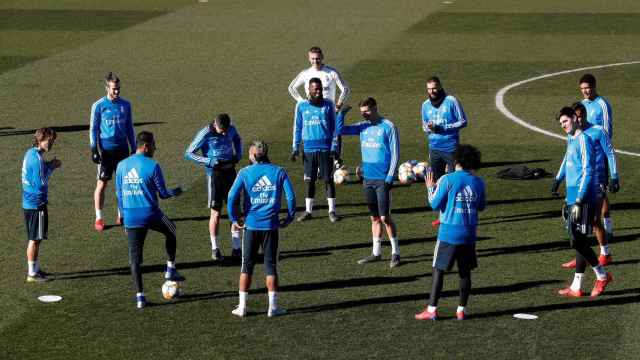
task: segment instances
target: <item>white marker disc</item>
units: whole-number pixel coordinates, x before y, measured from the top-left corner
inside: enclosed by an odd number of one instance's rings
[[[47,303],[57,302],[62,300],[62,297],[58,295],[43,295],[38,297],[38,300],[42,302]]]
[[[531,314],[521,313],[517,313],[513,315],[514,318],[521,319],[530,320],[534,320],[538,318],[538,316]]]

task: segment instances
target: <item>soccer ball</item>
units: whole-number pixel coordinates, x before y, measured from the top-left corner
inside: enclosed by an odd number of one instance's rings
[[[342,184],[349,181],[349,173],[346,167],[344,166],[339,169],[335,171],[333,175],[335,185],[336,184]]]
[[[175,281],[168,280],[163,283],[161,291],[162,291],[163,298],[167,300],[171,300],[180,296],[181,292],[181,290],[180,283]]]
[[[426,171],[428,167],[429,166],[427,162],[419,162],[411,169],[418,180],[423,180],[425,176]]]
[[[401,164],[398,169],[398,178],[401,184],[410,184],[416,180],[416,177],[413,171],[413,167],[418,163],[414,160],[410,160]]]

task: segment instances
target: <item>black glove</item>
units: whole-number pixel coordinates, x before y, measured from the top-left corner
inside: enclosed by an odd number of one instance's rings
[[[617,179],[611,179],[611,181],[609,185],[609,192],[614,193],[618,192],[620,189],[619,179],[615,178]]]
[[[101,157],[99,152],[97,148],[92,148],[92,161],[96,164],[100,164],[101,160]]]
[[[576,200],[575,204],[573,204],[571,208],[570,215],[572,222],[577,223],[579,222],[582,213],[582,209],[581,202]]]
[[[171,190],[174,197],[180,196],[183,192],[183,191],[181,187],[177,187]]]
[[[288,226],[293,220],[293,217],[289,218],[288,216],[287,218],[283,218],[279,219],[279,228],[284,228]]]
[[[557,180],[554,180],[554,181],[551,188],[551,192],[552,196],[556,197],[560,197],[559,196],[558,190],[561,182]]]
[[[290,160],[293,162],[295,162],[297,157],[299,156],[299,150],[295,150],[291,153]]]

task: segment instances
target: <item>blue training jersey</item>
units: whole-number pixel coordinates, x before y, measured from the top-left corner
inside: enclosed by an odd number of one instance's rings
[[[90,130],[90,146],[101,150],[130,149],[132,154],[136,148],[136,140],[134,130],[130,103],[123,98],[119,98],[114,101],[109,100],[107,95],[94,103],[91,109]]]
[[[240,136],[235,127],[231,125],[224,135],[218,133],[209,126],[202,128],[197,134],[185,152],[185,159],[191,160],[198,164],[203,165],[207,174],[211,176],[214,166],[217,164],[227,162],[238,162],[242,157],[242,141]]]
[[[583,98],[582,103],[585,107],[587,112],[587,122],[593,125],[600,125],[611,140],[613,135],[612,118],[612,109],[610,103],[605,98],[598,96],[594,100],[584,99]]]
[[[241,193],[243,200],[243,213],[245,217],[245,227],[250,230],[274,230],[279,228],[279,220],[278,216],[281,206],[281,198],[284,190],[287,202],[288,222],[294,218],[296,209],[296,201],[294,189],[286,171],[281,167],[268,163],[260,163],[241,168],[229,192],[227,204],[229,217],[232,222],[237,222],[240,216],[233,204],[237,202]]]
[[[324,98],[320,106],[312,104],[309,100],[297,103],[294,116],[293,133],[293,142],[292,146],[294,151],[299,149],[301,141],[303,144],[304,152],[311,152],[336,150],[337,144],[336,120],[335,107],[332,101]]]
[[[35,209],[48,203],[48,181],[54,169],[49,162],[45,162],[42,153],[37,148],[33,147],[24,154],[23,162],[21,174],[22,190],[22,197],[23,209]]]
[[[421,113],[422,117],[423,130],[427,133],[428,145],[430,150],[449,152],[454,152],[459,142],[459,130],[467,126],[467,118],[462,106],[456,97],[447,94],[439,107],[433,106],[430,99],[426,100],[422,105]],[[431,121],[435,126],[435,130],[429,130],[426,125]]]
[[[142,154],[135,154],[120,162],[117,167],[116,174],[116,193],[118,201],[118,206],[124,221],[125,228],[134,228],[145,227],[151,222],[161,217],[162,213],[159,207],[158,200],[158,196],[163,199],[169,198],[174,196],[173,191],[166,189],[164,178],[159,164],[153,159]]]
[[[389,119],[381,118],[374,123],[368,120],[363,120],[352,125],[342,125],[343,114],[341,112],[339,121],[340,135],[359,135],[361,145],[363,178],[369,180],[384,180],[387,182],[392,182],[397,168],[399,156],[399,138],[397,130],[394,124]]]
[[[432,208],[440,211],[440,223],[437,240],[452,244],[471,244],[476,242],[476,230],[478,223],[478,211],[484,210],[486,203],[484,182],[480,177],[472,175],[469,171],[460,170],[444,175],[438,181],[437,186],[428,189],[428,201]]]
[[[578,200],[583,203],[590,203],[595,201],[596,192],[595,171],[595,152],[593,142],[583,131],[576,135],[568,135],[567,140],[567,148],[565,156],[555,179],[562,182],[563,178],[566,182],[566,201],[568,205],[572,205]]]
[[[615,151],[611,142],[608,136],[601,126],[593,125],[582,131],[592,140],[594,145],[595,157],[595,180],[596,184],[608,184],[609,175],[613,179],[618,179]]]

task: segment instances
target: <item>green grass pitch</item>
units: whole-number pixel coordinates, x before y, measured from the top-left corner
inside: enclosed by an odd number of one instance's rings
[[[102,2],[73,0],[0,1],[0,165],[2,253],[0,257],[0,359],[135,359],[158,358],[214,359],[523,358],[637,358],[640,348],[637,342],[640,290],[637,284],[640,255],[638,156],[618,155],[622,192],[611,196],[616,237],[612,245],[614,282],[602,298],[571,300],[554,295],[573,275],[558,265],[573,256],[559,218],[560,201],[549,196],[550,181],[504,181],[494,176],[499,169],[520,162],[555,173],[564,152],[564,142],[526,129],[508,120],[495,106],[495,93],[508,84],[543,74],[589,66],[640,60],[640,4],[626,0],[452,1],[447,5],[440,0],[352,1],[147,0]],[[306,65],[305,51],[313,44],[324,48],[327,63],[338,68],[352,87],[351,105],[364,96],[376,97],[381,113],[394,121],[400,132],[402,160],[426,158],[426,145],[419,121],[426,77],[437,73],[447,90],[459,96],[470,120],[461,141],[479,146],[486,164],[478,173],[486,179],[489,204],[479,225],[479,268],[474,273],[469,322],[453,321],[457,299],[457,274],[447,275],[440,310],[444,320],[429,324],[413,320],[413,314],[424,306],[431,283],[431,262],[436,233],[429,225],[436,215],[427,210],[424,186],[399,187],[393,191],[393,213],[398,226],[403,266],[390,270],[386,262],[361,267],[355,261],[370,252],[370,227],[359,184],[338,187],[338,209],[345,219],[332,225],[320,205],[312,222],[292,225],[281,233],[281,303],[291,314],[268,320],[266,292],[259,267],[248,305],[255,315],[241,320],[230,315],[237,301],[237,264],[214,265],[210,262],[204,171],[181,157],[194,134],[217,112],[230,112],[245,142],[260,137],[271,143],[271,161],[286,166],[296,188],[300,207],[304,200],[301,164],[288,162],[294,103],[286,91],[290,80]],[[108,71],[116,71],[122,79],[122,96],[132,101],[136,128],[156,133],[159,159],[169,185],[183,185],[187,190],[182,197],[162,202],[162,207],[178,226],[178,268],[187,278],[184,297],[170,303],[159,294],[164,261],[163,238],[152,233],[146,243],[144,280],[151,307],[135,311],[124,232],[113,226],[100,235],[93,230],[95,171],[88,145],[89,108],[104,93],[101,78]],[[32,130],[44,126],[55,126],[60,134],[52,153],[64,162],[50,182],[50,239],[42,245],[42,265],[56,280],[43,285],[25,284],[25,240],[19,178],[22,155],[30,145]],[[527,83],[508,92],[504,102],[511,112],[545,130],[562,133],[553,120],[555,110],[578,99],[577,72]],[[601,93],[611,101],[614,111],[614,145],[620,149],[640,153],[635,119],[640,109],[637,82],[640,64],[593,70]],[[353,138],[345,140],[345,162],[353,168],[358,163],[359,149]],[[105,210],[109,224],[115,219],[115,197],[110,183]],[[46,293],[65,297],[59,304],[42,304],[36,298]],[[516,320],[511,316],[519,311],[539,315],[536,321]],[[222,231],[223,250],[229,251],[229,234]],[[588,290],[595,275],[588,269],[585,286]],[[391,249],[385,241],[382,254],[387,260]],[[320,190],[317,203],[325,205]]]

